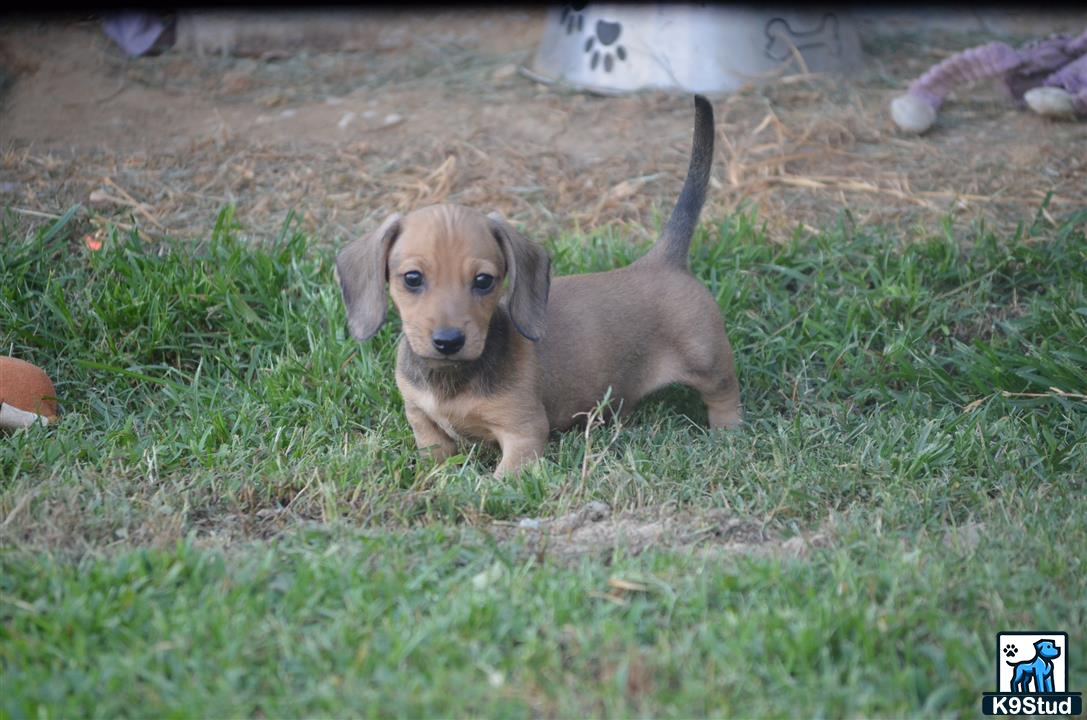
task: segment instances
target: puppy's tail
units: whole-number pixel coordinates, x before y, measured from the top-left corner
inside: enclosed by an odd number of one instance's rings
[[[686,179],[676,204],[660,238],[644,257],[648,261],[662,262],[687,268],[689,246],[700,215],[709,181],[713,155],[714,137],[714,118],[712,106],[706,98],[700,95],[694,95],[695,119],[691,157]]]

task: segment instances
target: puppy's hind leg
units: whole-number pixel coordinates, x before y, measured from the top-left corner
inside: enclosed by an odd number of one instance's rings
[[[707,406],[710,428],[737,428],[742,423],[742,410],[740,402],[739,388],[730,344],[722,332],[721,337],[715,340],[711,362],[695,367],[688,367],[684,383],[697,390]]]
[[[695,386],[707,406],[709,419],[710,428],[725,428],[732,429],[738,427],[742,422],[742,409],[740,405],[739,391],[735,376],[731,376],[724,379],[718,378],[718,382],[714,386],[708,383],[704,386]]]

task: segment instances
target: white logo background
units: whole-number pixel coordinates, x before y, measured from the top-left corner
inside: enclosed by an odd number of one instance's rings
[[[1055,693],[1066,692],[1067,635],[1062,632],[1021,633],[1017,632],[998,633],[997,650],[999,673],[999,683],[998,692],[1006,693],[1012,692],[1011,683],[1016,669],[1007,663],[1029,662],[1036,656],[1035,642],[1044,639],[1052,640],[1060,650],[1060,656],[1052,660],[1054,666],[1053,679]],[[1004,651],[1009,645],[1015,648],[1015,654],[1009,657]],[[1040,691],[1031,683],[1030,692],[1035,693]]]

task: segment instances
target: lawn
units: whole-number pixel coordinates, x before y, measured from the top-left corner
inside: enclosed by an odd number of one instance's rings
[[[1087,212],[1051,221],[1044,212],[1011,236],[946,224],[904,232],[856,226],[847,212],[835,226],[774,242],[752,212],[704,220],[692,249],[692,268],[717,297],[735,350],[747,423],[737,432],[709,432],[696,395],[671,388],[617,429],[605,426],[552,439],[546,458],[518,478],[493,478],[496,450],[473,446],[440,467],[418,460],[393,379],[396,318],[366,345],[349,339],[333,270],[334,243],[304,236],[289,219],[276,243],[256,247],[226,208],[202,243],[146,242],[118,229],[97,253],[82,246],[78,212],[32,231],[9,212],[0,231],[0,349],[48,369],[65,412],[59,425],[0,435],[0,717],[477,716],[974,716],[992,685],[996,631],[1050,628],[1069,632],[1070,689],[1087,691]],[[606,552],[552,553],[512,527],[521,519],[560,517],[592,501],[605,502],[616,517],[667,517],[674,523],[736,518],[779,542],[749,553],[717,538],[626,547],[620,536]],[[547,239],[556,275],[603,269],[629,262],[647,248],[651,231],[608,229]],[[802,552],[783,552],[788,538],[814,538]]]

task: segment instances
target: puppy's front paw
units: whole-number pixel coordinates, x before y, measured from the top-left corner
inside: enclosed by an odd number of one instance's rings
[[[494,471],[495,478],[511,477],[515,477],[532,461],[536,459],[535,457],[529,458],[524,458],[513,461],[509,461],[504,457]]]
[[[498,442],[502,450],[502,458],[495,471],[496,477],[508,474],[517,474],[524,465],[542,457],[545,451],[548,437],[548,427],[546,417],[541,410],[539,416],[531,418],[523,422],[516,432],[501,430],[496,433]]]
[[[524,469],[543,455],[544,447],[521,447],[512,452],[504,451],[501,461],[495,470],[495,477],[516,476]]]
[[[451,440],[442,438],[425,445],[417,442],[417,452],[419,457],[426,461],[431,461],[437,464],[442,462],[456,454],[458,450],[456,443]]]

